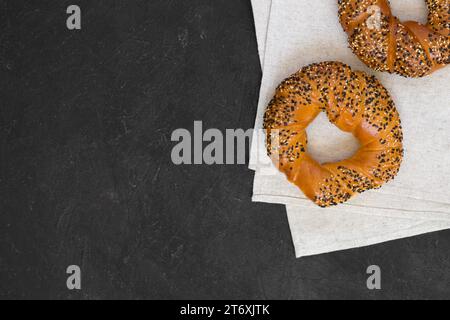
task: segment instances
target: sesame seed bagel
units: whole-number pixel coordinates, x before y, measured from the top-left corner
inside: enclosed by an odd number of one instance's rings
[[[374,70],[400,74],[406,77],[422,77],[428,75],[450,63],[450,0],[426,0],[429,12],[427,25],[423,25],[413,21],[402,22],[392,14],[388,0],[338,0],[340,23],[348,35],[350,47],[355,54],[367,65]]]
[[[267,134],[266,139],[267,152],[278,169],[286,175],[288,180],[300,188],[306,196],[319,206],[326,207],[346,202],[356,194],[372,189],[377,189],[397,175],[403,158],[402,131],[400,119],[394,103],[388,92],[377,79],[359,71],[352,71],[350,67],[338,62],[323,62],[305,67],[281,83],[278,87],[275,95],[267,107],[264,117],[264,128]],[[334,163],[319,164],[308,154],[306,129],[321,111],[326,112],[328,119],[342,131],[352,133],[360,143],[360,148],[351,158]]]

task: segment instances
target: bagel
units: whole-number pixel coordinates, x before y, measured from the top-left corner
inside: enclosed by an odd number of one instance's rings
[[[338,0],[340,22],[347,34],[350,47],[355,54],[368,66],[377,71],[395,73],[407,77],[422,77],[428,75],[450,63],[450,0],[426,0],[429,13],[427,26],[413,21],[402,22],[393,15],[388,0]]]
[[[324,62],[307,66],[282,82],[276,90],[276,94],[267,107],[264,117],[264,128],[266,132],[266,140],[267,154],[278,169],[285,174],[288,180],[300,188],[307,197],[321,207],[327,207],[346,202],[355,195],[367,190],[379,188],[385,183],[393,179],[399,171],[403,156],[403,136],[400,118],[393,101],[388,92],[377,79],[359,71],[353,72],[349,66],[338,62]],[[341,130],[353,134],[360,143],[360,148],[351,158],[334,163],[320,164],[307,153],[308,143],[306,129],[321,111],[326,112],[328,119]]]

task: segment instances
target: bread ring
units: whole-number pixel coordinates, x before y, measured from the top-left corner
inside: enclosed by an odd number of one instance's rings
[[[266,132],[267,152],[278,169],[286,175],[289,181],[298,186],[307,197],[323,208],[346,202],[354,195],[370,189],[377,189],[397,175],[403,158],[402,131],[400,119],[394,103],[387,91],[376,78],[359,71],[353,72],[350,67],[338,62],[325,62],[307,66],[281,83],[268,106],[264,116],[264,128]],[[308,154],[306,128],[321,111],[325,111],[330,121],[343,131],[352,133],[358,140],[361,146],[354,156],[346,160],[321,165]]]
[[[348,35],[351,50],[367,65],[374,70],[400,74],[406,77],[422,77],[428,75],[450,63],[450,0],[426,0],[429,12],[427,26],[411,21],[401,23],[399,19],[393,16],[388,0],[338,0],[340,23]]]

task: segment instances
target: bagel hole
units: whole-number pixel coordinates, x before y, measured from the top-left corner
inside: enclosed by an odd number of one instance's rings
[[[312,157],[321,164],[335,162],[352,157],[360,147],[360,143],[351,133],[343,132],[328,120],[326,114],[322,112],[315,119],[307,128],[308,140],[307,150]]]
[[[428,11],[425,0],[391,0],[390,3],[393,14],[403,22],[408,21],[414,21],[418,22],[422,24],[427,24],[428,15]]]

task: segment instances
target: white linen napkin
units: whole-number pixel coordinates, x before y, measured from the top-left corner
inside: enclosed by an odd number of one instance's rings
[[[269,21],[272,2],[272,0],[251,0],[253,9],[253,13],[255,22],[255,26],[257,39],[260,61],[261,61],[261,66],[263,69],[264,63],[264,58],[266,42],[266,39],[268,32]]]
[[[423,201],[424,195],[432,200],[441,199],[440,195],[436,198],[434,193],[411,190],[406,197],[388,192],[382,194],[373,192],[362,201],[349,204],[336,208],[323,210],[318,208],[300,194],[299,190],[287,183],[280,174],[269,176],[256,172],[254,200],[287,204],[287,211],[297,257],[363,246],[429,232],[450,228],[448,203],[441,203],[437,201]],[[305,1],[281,0],[274,1],[268,0],[252,0],[259,49],[264,76],[257,119],[256,128],[260,127],[262,113],[277,83],[290,74],[282,74],[276,70],[285,70],[290,68],[281,58],[287,59],[293,64],[301,65],[290,60],[309,60],[305,64],[321,60],[314,60],[309,57],[290,58],[286,53],[300,49],[304,46],[311,48],[311,44],[322,46],[320,53],[335,55],[322,60],[341,60],[367,71],[353,55],[332,41],[325,33],[334,31],[314,23],[312,27],[316,26],[316,31],[306,36],[292,39],[288,28],[296,28],[295,35],[299,36],[298,30],[309,30],[304,22],[296,24],[304,16],[303,11],[313,13],[322,10],[328,14],[326,21],[335,19],[331,27],[339,27],[333,32],[342,32],[337,23],[337,10],[336,1],[327,0],[313,6]],[[329,145],[330,138],[320,140],[320,133],[326,137],[332,136],[336,150],[342,149],[342,146],[349,146],[348,150],[341,151],[338,156],[351,155],[355,148],[352,139],[336,130],[331,130],[325,117],[312,126],[311,134],[315,133],[319,138],[310,148],[311,152],[321,160],[333,161],[333,145]],[[414,14],[407,16],[412,12],[426,12],[421,4],[411,0],[401,3],[408,8],[403,13],[402,18],[415,19]],[[252,159],[259,150],[264,155],[263,143],[253,143],[252,148]],[[266,47],[269,51],[270,68],[265,65]],[[292,43],[285,44],[285,38],[290,38]],[[448,93],[442,97],[448,103]],[[309,56],[318,56],[316,52],[312,51]],[[394,191],[404,190],[399,185]],[[338,56],[344,57],[348,60],[339,59]],[[278,53],[278,60],[273,57]],[[266,75],[268,69],[271,76]],[[325,48],[328,43],[331,48]],[[326,40],[320,41],[321,36]],[[332,49],[337,46],[339,50]]]
[[[445,152],[450,145],[450,122],[447,118],[450,93],[447,88],[450,78],[446,68],[428,77],[421,79],[408,79],[384,73],[376,74],[392,94],[401,115],[405,133],[405,158],[400,173],[396,179],[379,190],[366,193],[355,198],[346,205],[363,206],[385,207],[386,198],[396,198],[400,195],[409,198],[407,203],[390,203],[390,209],[404,209],[406,205],[408,210],[416,211],[418,201],[426,200],[440,205],[432,212],[450,214],[450,205],[443,211],[442,206],[450,204],[449,193],[446,188],[450,175],[450,166],[446,166],[450,161],[450,152]],[[356,68],[370,72],[347,47],[346,35],[341,30],[337,17],[337,2],[333,0],[325,0],[317,2],[290,0],[279,0],[273,2],[266,45],[264,71],[261,89],[261,94],[255,128],[261,128],[264,110],[278,83],[287,76],[309,63],[326,60],[340,60]],[[267,195],[283,197],[290,203],[302,204],[305,198],[296,187],[288,183],[282,174],[265,175],[257,172],[260,184],[255,184],[254,195]],[[326,132],[329,134],[319,136],[310,143],[309,147],[324,145],[339,138],[342,133],[337,129]],[[266,160],[264,144],[256,144],[261,153],[257,158]],[[326,149],[329,159],[333,159],[332,149]],[[383,194],[383,202],[376,199],[379,194]],[[317,131],[323,131],[320,122]],[[415,0],[403,0],[407,3]],[[339,160],[338,154],[335,160]]]

